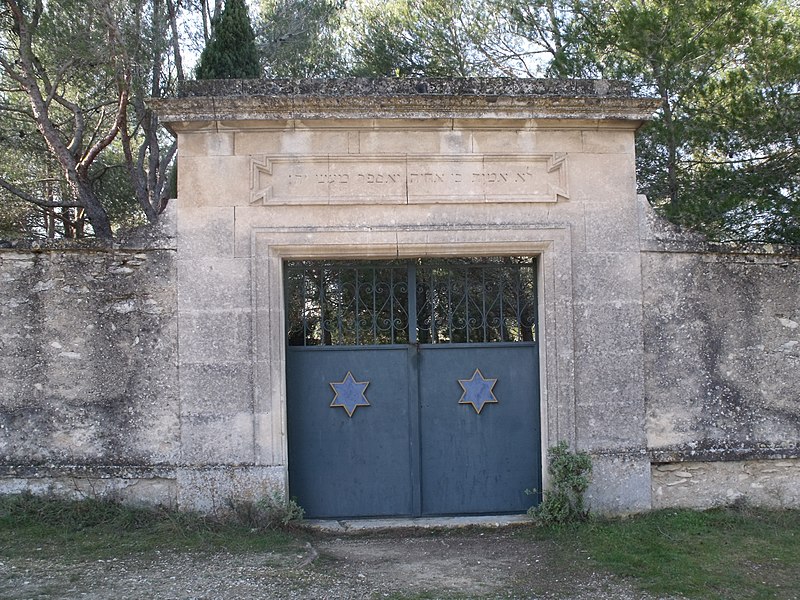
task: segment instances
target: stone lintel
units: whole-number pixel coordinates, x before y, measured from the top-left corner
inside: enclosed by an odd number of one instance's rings
[[[635,126],[651,118],[658,105],[658,99],[632,97],[629,84],[620,81],[486,78],[448,78],[384,79],[349,78],[345,79],[273,80],[216,80],[186,82],[175,99],[151,99],[150,104],[158,112],[162,122],[170,124],[204,121],[347,119],[578,119],[597,121],[633,121]]]

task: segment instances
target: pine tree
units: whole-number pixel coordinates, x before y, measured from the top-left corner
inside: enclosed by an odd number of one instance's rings
[[[253,79],[261,77],[261,68],[253,30],[245,0],[227,0],[225,7],[218,20],[212,27],[212,37],[202,52],[195,74],[197,79]]]

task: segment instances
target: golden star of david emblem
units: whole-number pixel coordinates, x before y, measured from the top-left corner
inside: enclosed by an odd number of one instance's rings
[[[365,391],[370,382],[357,382],[349,370],[344,379],[340,382],[330,382],[329,384],[335,393],[335,395],[330,407],[343,407],[351,419],[357,407],[362,406],[369,406],[370,404],[365,395]]]
[[[463,390],[462,396],[459,401],[460,404],[471,404],[477,413],[480,414],[484,406],[489,403],[497,403],[498,401],[493,392],[493,388],[498,379],[488,379],[484,377],[480,370],[476,368],[471,378],[458,381]]]

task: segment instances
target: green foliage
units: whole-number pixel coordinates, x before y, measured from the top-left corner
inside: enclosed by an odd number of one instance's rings
[[[197,79],[258,79],[262,73],[254,33],[245,0],[227,0],[225,7],[218,20],[212,24],[212,37],[202,52],[195,73]]]
[[[90,170],[90,178],[94,191],[101,200],[115,229],[122,228],[129,228],[144,224],[146,220],[143,213],[139,210],[129,171],[124,162],[124,158],[112,152],[107,152],[102,159],[95,162]]]
[[[800,16],[789,0],[734,0],[722,3],[712,0],[598,0],[567,2],[548,0],[537,4],[552,8],[529,14],[518,8],[510,12],[518,21],[520,29],[553,45],[553,57],[547,70],[553,75],[575,77],[598,76],[631,80],[637,92],[661,99],[661,109],[653,121],[640,132],[637,147],[637,171],[641,190],[672,219],[705,232],[711,239],[789,243],[800,243],[800,221],[797,198],[800,187],[800,53]]]
[[[172,164],[168,172],[167,182],[165,186],[165,193],[169,199],[173,199],[177,198],[178,192],[178,165],[176,159]]]
[[[127,506],[118,502],[91,498],[80,500],[67,500],[25,493],[0,496],[0,557],[29,556],[75,559],[114,557],[136,552],[150,552],[163,549],[173,549],[181,551],[202,551],[223,549],[238,552],[284,549],[294,543],[293,538],[275,528],[256,528],[250,523],[238,519],[239,515],[231,513],[225,519],[204,517],[200,515],[163,508],[148,508]]]
[[[742,507],[729,507],[706,511],[674,510],[656,511],[623,519],[595,520],[587,524],[544,532],[561,544],[574,545],[582,557],[589,556],[596,566],[631,579],[641,589],[659,597],[680,597],[709,600],[723,598],[727,600],[795,598],[800,581],[796,567],[800,558],[800,511],[774,511]]]
[[[549,459],[548,470],[550,477],[550,489],[544,492],[542,502],[528,511],[537,523],[544,525],[558,525],[587,520],[589,512],[585,506],[584,495],[589,486],[592,468],[591,457],[585,452],[571,452],[566,442],[562,441],[548,450]]]
[[[36,217],[35,213],[36,209],[30,204],[9,195],[4,195],[0,192],[0,239],[5,240],[15,239],[24,236],[28,230],[30,220]]]
[[[341,19],[345,6],[344,0],[262,0],[256,34],[258,48],[264,61],[267,76],[275,78],[294,77],[306,78],[313,77],[329,77],[345,74],[346,68],[341,35]]]
[[[800,244],[800,15],[796,0],[407,0],[260,0],[257,45],[244,0],[228,0],[197,66],[197,78],[258,78],[264,70],[270,77],[383,76],[533,76],[622,78],[633,82],[636,92],[660,98],[662,105],[654,120],[641,130],[637,142],[637,172],[640,189],[668,218],[706,233],[711,239]],[[112,127],[119,91],[129,86],[132,98],[127,120],[132,139],[124,161],[115,147],[97,158],[106,167],[138,161],[131,186],[148,219],[154,222],[160,209],[166,169],[151,177],[172,154],[158,150],[170,144],[152,130],[157,124],[142,98],[168,93],[183,75],[165,3],[148,0],[131,4],[120,0],[65,0],[45,3],[19,2],[28,18],[40,9],[32,47],[41,81],[56,82],[47,115],[65,145],[75,138],[75,123],[82,122],[83,138],[70,147],[79,162],[95,138]],[[44,203],[70,203],[75,191],[67,185],[64,168],[40,134],[30,110],[30,100],[9,75],[18,67],[18,34],[8,5],[0,5],[0,51],[6,66],[0,70],[0,176],[24,195]],[[9,215],[7,231],[30,230],[42,235],[77,232],[86,216],[75,210],[71,226],[69,212],[30,207],[24,219],[10,203],[0,213]],[[113,226],[132,220],[122,213],[133,208],[103,185]],[[186,22],[194,3],[170,4],[182,12],[171,24]]]
[[[357,75],[372,76],[403,76],[464,77],[490,74],[495,69],[480,50],[481,44],[495,33],[496,22],[487,2],[472,0],[393,0],[389,2],[361,0],[350,11],[348,24],[351,34],[349,41],[352,72]]]
[[[78,237],[85,235],[111,236],[114,229],[143,221],[142,210],[150,221],[156,221],[164,182],[162,163],[170,161],[172,140],[158,131],[158,120],[145,105],[144,98],[170,92],[176,76],[172,66],[176,61],[165,3],[148,0],[133,3],[122,0],[64,0],[46,3],[9,0],[0,6],[0,183],[0,219],[8,224],[0,227],[19,236]],[[41,96],[45,108],[30,109]],[[19,200],[27,203],[20,219]]]
[[[270,494],[254,502],[242,501],[231,502],[230,507],[234,520],[256,530],[262,531],[280,529],[284,529],[302,520],[304,515],[304,510],[292,499],[287,499],[281,491],[273,490]]]

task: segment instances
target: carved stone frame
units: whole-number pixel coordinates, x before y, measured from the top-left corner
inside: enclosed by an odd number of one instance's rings
[[[482,227],[405,227],[402,232],[392,228],[284,228],[254,227],[251,233],[252,262],[253,354],[255,375],[254,406],[256,425],[256,460],[258,465],[283,467],[284,485],[288,488],[288,460],[286,410],[286,360],[283,261],[291,259],[382,259],[461,256],[538,256],[538,301],[541,432],[542,457],[546,456],[546,448],[563,439],[572,441],[576,438],[571,257],[571,233],[568,227],[560,224],[544,227],[540,224],[515,223],[492,226],[491,242],[486,242],[488,232]],[[548,475],[543,468],[544,485]]]

